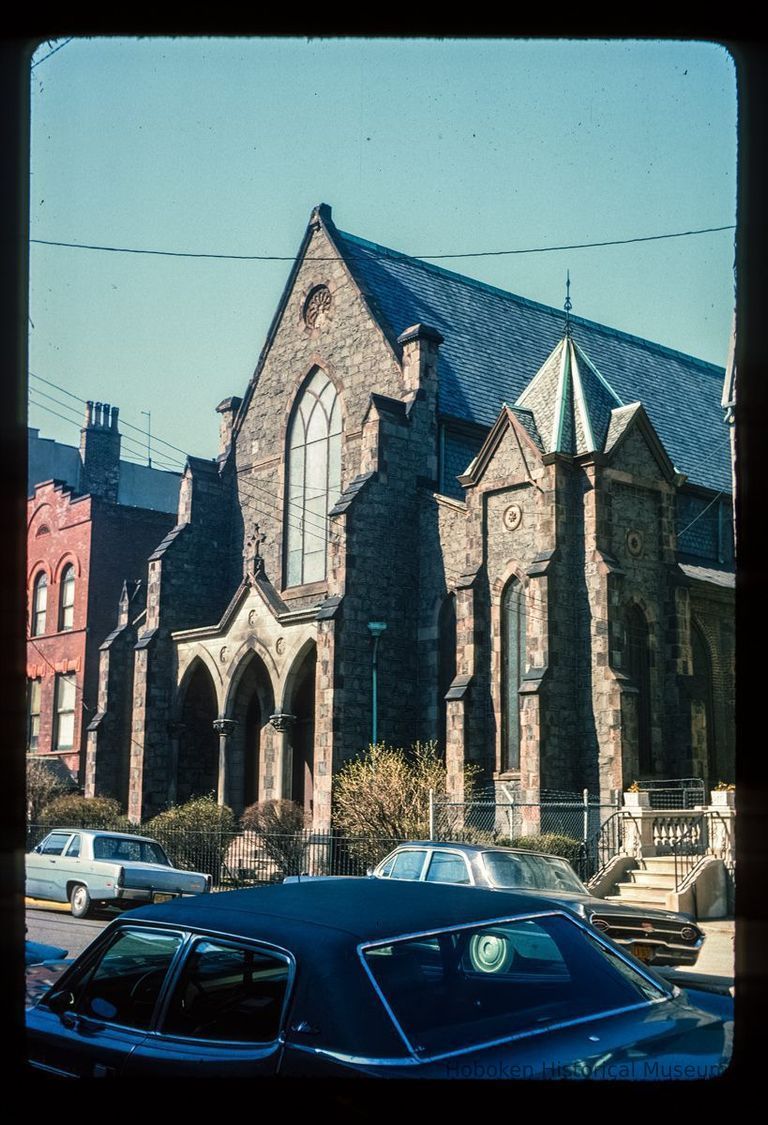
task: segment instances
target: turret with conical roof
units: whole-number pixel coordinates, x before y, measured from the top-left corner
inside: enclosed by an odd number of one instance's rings
[[[571,336],[567,334],[556,346],[537,373],[517,400],[515,406],[528,409],[532,414],[545,453],[562,453],[576,456],[603,450],[612,410],[625,404]]]

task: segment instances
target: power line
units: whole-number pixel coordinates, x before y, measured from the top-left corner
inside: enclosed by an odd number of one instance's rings
[[[316,539],[327,539],[329,529],[326,520],[305,511],[299,502],[286,499],[281,502],[279,495],[254,479],[242,480],[242,470],[239,474],[238,491],[250,499],[243,504],[260,516],[272,520],[281,525],[286,524]],[[730,442],[730,434],[723,441],[715,444],[708,453],[688,466],[687,475],[711,464],[711,455]],[[30,371],[32,377],[61,392],[79,403],[85,404],[85,400],[51,381]],[[677,533],[679,539],[703,516],[724,493],[722,489],[699,514],[683,529]],[[188,455],[184,450],[163,439],[153,436],[153,444],[157,442],[183,455],[185,459]],[[35,405],[72,424],[74,420],[66,418],[42,404],[29,400]],[[65,409],[73,410],[42,391],[35,391]],[[121,418],[122,424],[144,435],[147,432]],[[269,508],[264,507],[265,501],[248,489],[246,485],[265,496],[269,502]],[[125,441],[136,446],[136,441],[124,435]],[[166,458],[165,464],[176,463],[173,458]],[[178,463],[181,471],[183,465]]]
[[[49,58],[56,53],[73,40],[74,37],[69,37],[62,42],[42,58],[31,64],[30,70],[34,69]]]
[[[456,253],[416,254],[404,255],[394,251],[385,252],[367,251],[363,254],[355,254],[328,256],[312,256],[308,261],[323,262],[397,259],[407,257],[417,260],[438,260],[479,258],[544,253],[590,248],[597,248],[694,236],[736,229],[735,224],[649,236],[642,236],[620,239],[515,249]],[[29,242],[41,245],[116,253],[185,258],[221,260],[293,262],[297,255],[251,255],[165,250],[78,243],[31,238]]]

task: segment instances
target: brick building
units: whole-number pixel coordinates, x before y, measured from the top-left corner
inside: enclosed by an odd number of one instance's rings
[[[330,822],[333,775],[343,760],[370,742],[373,700],[372,655],[377,652],[378,737],[397,745],[435,737],[444,751],[454,792],[461,794],[464,763],[479,763],[489,788],[615,790],[637,778],[699,776],[710,782],[733,777],[733,555],[727,438],[720,401],[724,372],[708,363],[538,304],[343,233],[322,204],[313,213],[253,376],[244,394],[219,403],[221,446],[216,462],[189,458],[181,483],[178,523],[150,557],[145,618],[133,625],[126,608],[102,653],[98,714],[88,733],[88,791],[113,791],[115,778],[130,775],[129,813],[134,818],[211,789],[237,810],[257,799],[289,796],[311,808],[318,830]],[[125,708],[125,684],[132,693],[133,728],[129,751],[110,731]],[[387,626],[373,641],[372,622]]]
[[[173,525],[178,502],[179,475],[121,461],[117,407],[88,403],[79,449],[40,437],[37,430],[30,430],[28,444],[27,590],[29,599],[27,653],[28,703],[27,751],[49,759],[58,758],[76,782],[82,783],[87,725],[96,712],[100,646],[112,629],[121,592],[135,600],[146,579],[148,555]]]

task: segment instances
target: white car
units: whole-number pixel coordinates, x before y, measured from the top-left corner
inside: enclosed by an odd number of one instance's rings
[[[33,898],[57,902],[70,902],[73,917],[86,917],[97,904],[124,907],[168,901],[173,898],[210,892],[212,883],[211,875],[174,868],[161,845],[150,838],[123,833],[89,829],[62,828],[51,831],[26,857],[26,895]]]

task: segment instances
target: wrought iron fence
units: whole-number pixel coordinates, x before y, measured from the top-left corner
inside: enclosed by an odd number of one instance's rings
[[[163,846],[172,864],[186,870],[201,871],[212,875],[214,888],[225,889],[278,882],[288,875],[362,875],[403,840],[399,838],[349,838],[337,833],[320,834],[309,831],[292,834],[263,834],[252,831],[196,831],[185,829],[163,829],[154,835]],[[27,831],[27,850],[31,851],[51,830],[51,826],[29,825]],[[133,831],[142,832],[138,825]]]
[[[705,790],[703,778],[683,778],[681,779],[651,779],[638,782],[639,790],[648,792],[650,807],[656,809],[691,809],[705,804]]]

